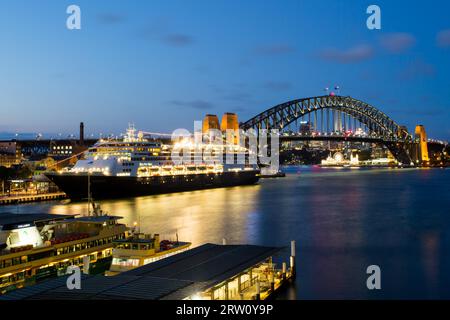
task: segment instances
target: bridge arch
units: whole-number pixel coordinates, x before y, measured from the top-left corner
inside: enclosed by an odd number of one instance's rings
[[[253,129],[257,131],[264,129],[277,129],[281,131],[298,119],[305,117],[305,115],[323,110],[334,110],[348,115],[362,124],[384,144],[385,144],[397,160],[400,163],[408,165],[412,162],[408,146],[413,141],[412,137],[408,132],[405,127],[401,126],[383,112],[371,105],[362,101],[353,98],[349,96],[335,96],[327,95],[300,99],[289,101],[275,106],[264,111],[243,123],[240,124],[240,128],[244,130]]]
[[[240,125],[241,129],[245,130],[252,129],[258,130],[263,129],[277,129],[281,131],[294,121],[310,113],[326,109],[336,110],[344,113],[355,119],[366,126],[372,132],[386,140],[391,141],[403,141],[412,139],[411,135],[407,132],[405,128],[399,125],[384,113],[378,109],[369,104],[351,97],[337,96],[322,96],[299,99],[286,102],[275,106],[264,111]]]

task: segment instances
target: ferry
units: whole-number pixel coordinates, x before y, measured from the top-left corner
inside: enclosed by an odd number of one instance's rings
[[[46,214],[0,214],[0,295],[15,289],[34,284],[48,278],[64,275],[69,265],[78,265],[83,272],[92,274],[103,273],[109,268],[112,260],[114,241],[125,239],[129,236],[127,225],[116,222],[122,217],[101,214],[97,214],[85,216]]]
[[[105,276],[113,276],[123,272],[131,270],[182,252],[188,250],[191,245],[191,242],[184,242],[164,240],[160,241],[160,237],[157,233],[153,237],[149,234],[137,233],[126,239],[118,239],[113,242],[113,256],[111,266],[109,270],[105,272]]]
[[[143,132],[136,132],[135,127],[130,127],[122,139],[99,140],[95,145],[88,149],[84,156],[71,168],[57,172],[48,172],[44,174],[59,187],[71,200],[79,200],[88,198],[89,191],[94,199],[99,199],[127,197],[211,188],[254,184],[260,179],[260,171],[257,164],[250,164],[248,160],[248,150],[237,145],[216,145],[209,143],[200,143],[196,144],[191,141],[181,141],[171,145],[167,145],[145,138]],[[172,153],[176,148],[188,151],[181,164],[172,159]],[[91,185],[90,191],[86,190],[86,185]],[[246,161],[237,161],[240,157]]]

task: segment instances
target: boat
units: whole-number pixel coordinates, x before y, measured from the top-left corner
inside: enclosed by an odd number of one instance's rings
[[[84,273],[95,274],[102,273],[108,269],[112,260],[114,240],[127,239],[129,230],[125,224],[117,223],[121,217],[104,214],[98,214],[101,210],[96,210],[94,214],[84,216],[48,214],[0,214],[0,295],[15,289],[34,284],[46,279],[66,274],[67,267],[71,265],[79,266]]]
[[[284,177],[287,175],[282,171],[277,169],[273,169],[267,166],[262,166],[260,176],[262,178],[279,178]]]
[[[112,276],[140,267],[182,252],[188,250],[192,243],[189,242],[184,242],[164,240],[160,241],[160,237],[157,233],[153,237],[149,234],[139,233],[133,233],[133,235],[125,239],[118,239],[113,241],[113,256],[111,266],[109,270],[105,272],[105,276]]]
[[[161,142],[145,138],[143,132],[130,127],[122,139],[116,139],[100,140],[86,151],[84,156],[76,162],[74,167],[59,171],[46,172],[45,175],[53,182],[72,200],[81,200],[89,197],[85,186],[90,183],[92,196],[96,199],[117,198],[212,188],[254,184],[260,179],[260,170],[256,164],[242,163],[225,163],[224,159],[228,159],[231,152],[235,155],[231,159],[238,159],[237,155],[248,155],[248,150],[238,146],[218,146],[210,144],[194,144],[190,141],[183,141],[168,145]],[[178,148],[184,148],[190,152],[183,159],[183,163],[178,163],[172,159],[172,152]],[[209,152],[205,159],[198,159],[197,154],[198,150]]]

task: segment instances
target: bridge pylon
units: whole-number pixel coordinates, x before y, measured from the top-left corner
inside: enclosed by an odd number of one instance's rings
[[[416,139],[415,148],[415,158],[416,164],[421,165],[428,165],[430,160],[429,158],[428,149],[428,144],[427,137],[425,129],[423,125],[417,125],[415,129],[415,141]]]

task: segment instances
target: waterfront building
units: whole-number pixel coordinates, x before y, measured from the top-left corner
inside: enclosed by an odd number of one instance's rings
[[[10,300],[23,299],[27,300],[56,299],[87,299],[91,300],[104,299],[114,300],[133,299],[184,300],[204,299],[209,300],[263,300],[273,295],[287,280],[295,278],[295,249],[293,244],[289,268],[286,262],[277,267],[272,256],[280,252],[283,248],[248,245],[227,245],[205,244],[195,248],[120,274],[112,277],[96,276],[85,276],[81,279],[83,284],[81,290],[68,290],[64,279],[55,279],[33,287],[22,289],[0,298],[0,300]]]
[[[20,164],[20,163],[22,159],[22,154],[20,144],[16,141],[0,141],[0,166],[3,166],[9,168],[12,166]]]

